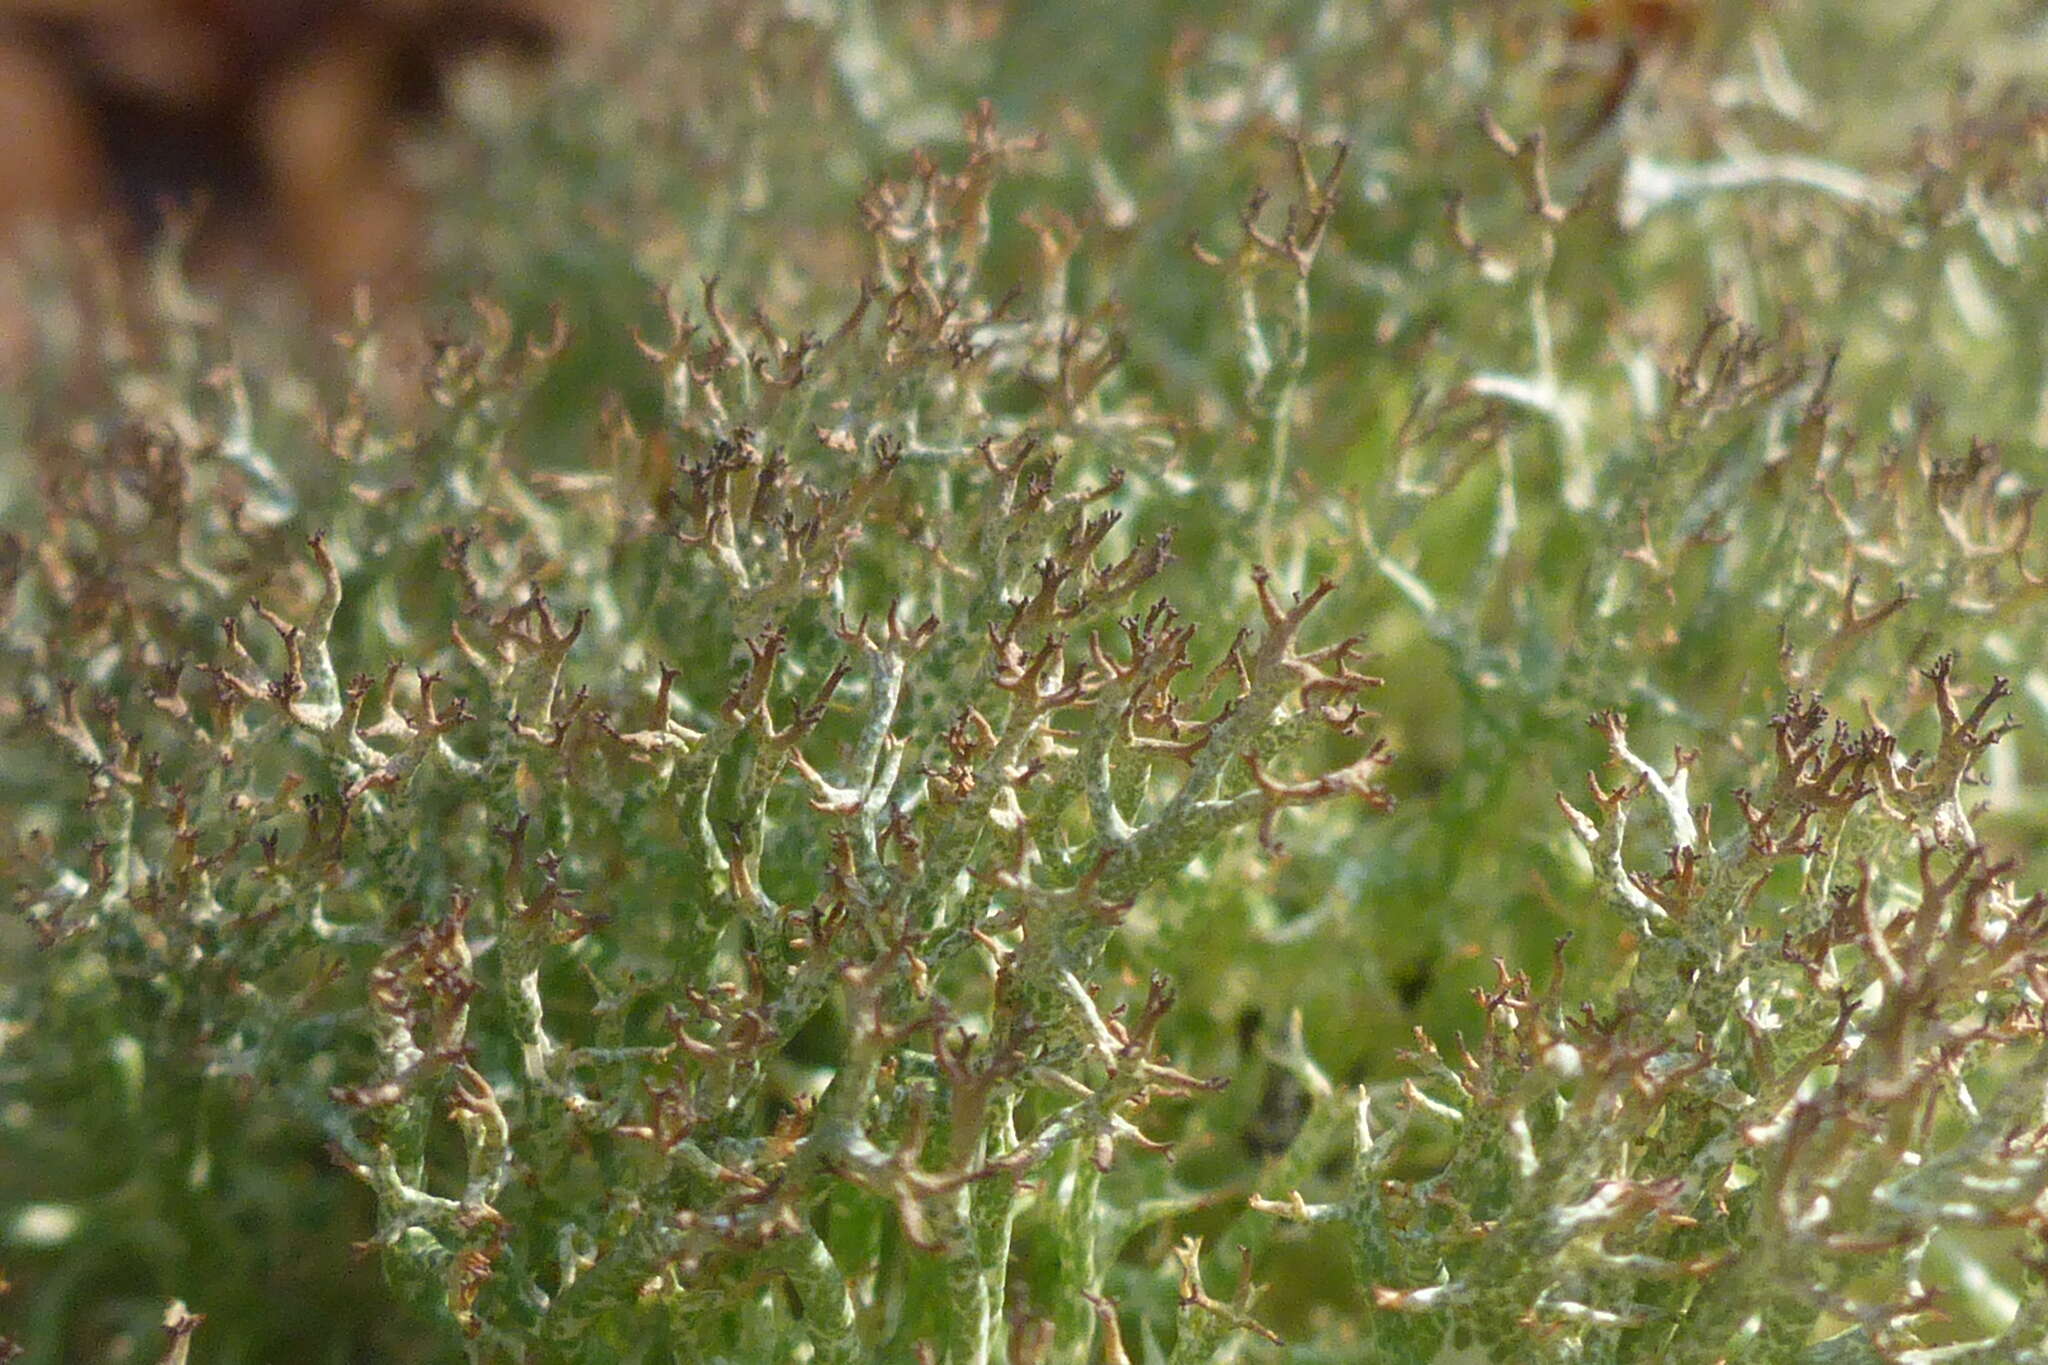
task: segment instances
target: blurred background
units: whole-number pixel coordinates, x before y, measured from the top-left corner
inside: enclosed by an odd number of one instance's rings
[[[403,166],[405,146],[443,118],[452,102],[497,82],[496,99],[518,98],[519,87],[506,85],[599,31],[607,0],[0,0],[0,234],[91,228],[131,255],[172,225],[188,232],[186,260],[197,278],[228,292],[288,280],[301,300],[330,317],[343,311],[359,284],[392,303],[414,299],[421,285],[418,186]],[[23,318],[2,327],[20,348]]]

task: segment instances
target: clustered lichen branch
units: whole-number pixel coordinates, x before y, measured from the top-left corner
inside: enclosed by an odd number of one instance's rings
[[[1251,826],[1271,849],[1287,810],[1350,797],[1385,809],[1356,639],[1313,648],[1303,638],[1332,583],[1289,594],[1263,569],[1251,581],[1259,617],[1199,665],[1198,626],[1156,593],[1171,538],[1128,533],[1121,471],[1096,469],[1088,438],[1116,344],[1087,325],[982,302],[977,273],[993,174],[1030,145],[998,135],[984,110],[960,172],[925,161],[863,201],[878,270],[830,337],[790,336],[703,286],[701,322],[670,306],[668,340],[641,346],[668,389],[659,430],[615,424],[612,467],[581,479],[543,478],[506,462],[504,432],[565,339],[523,342],[499,309],[479,305],[480,336],[439,340],[427,390],[446,464],[425,472],[352,400],[345,497],[292,556],[282,530],[237,524],[230,504],[244,471],[205,463],[209,415],[106,453],[82,487],[159,470],[176,496],[144,515],[210,531],[162,570],[115,575],[101,607],[64,570],[95,549],[54,547],[28,589],[74,641],[28,674],[32,711],[84,774],[94,842],[58,853],[29,885],[29,918],[53,947],[93,944],[138,980],[194,972],[211,1034],[278,1026],[283,995],[359,991],[332,1024],[359,1042],[312,1117],[378,1203],[372,1249],[414,1300],[446,1315],[485,1356],[537,1341],[564,1350],[654,1312],[685,1338],[754,1303],[762,1267],[788,1285],[787,1322],[819,1360],[858,1361],[886,1331],[887,1285],[914,1270],[845,1235],[850,1212],[933,1264],[951,1288],[942,1315],[901,1329],[910,1346],[963,1365],[992,1359],[1016,1309],[1007,1285],[1017,1220],[1044,1216],[1040,1172],[1077,1151],[1099,1172],[1126,1150],[1163,1151],[1143,1126],[1148,1106],[1215,1088],[1164,1056],[1158,1034],[1174,995],[1162,978],[1131,1002],[1103,980],[1104,951],[1140,896],[1232,831]],[[1188,1252],[1189,1342],[1256,1327],[1248,1305],[1209,1299]],[[1040,409],[997,420],[966,383],[979,370],[1033,378]],[[94,643],[151,680],[143,697],[80,677]],[[225,384],[233,440],[252,443],[250,390],[238,374]],[[380,579],[373,557],[418,556],[420,584]],[[1073,1314],[1091,1324],[1104,1285],[1098,1266]],[[1297,777],[1298,753],[1353,752]],[[138,640],[120,625],[153,613],[165,629]]]

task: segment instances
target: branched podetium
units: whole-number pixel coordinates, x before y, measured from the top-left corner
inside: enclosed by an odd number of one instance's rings
[[[1082,453],[1097,375],[1056,386],[1014,432],[998,430],[962,381],[1085,363],[1070,335],[984,302],[976,275],[988,178],[1017,148],[980,115],[965,168],[878,188],[863,211],[894,264],[824,340],[736,322],[710,282],[697,320],[672,310],[668,341],[643,345],[669,387],[667,490],[638,518],[613,513],[640,436],[622,431],[612,471],[574,481],[514,462],[504,435],[559,343],[529,347],[486,305],[480,338],[438,342],[429,389],[451,457],[438,470],[409,459],[418,437],[351,445],[345,484],[273,472],[278,501],[321,529],[292,552],[284,523],[251,525],[236,509],[245,469],[196,458],[218,429],[216,409],[194,405],[190,436],[142,454],[179,470],[139,526],[80,523],[29,570],[29,590],[63,630],[24,680],[48,734],[88,775],[88,805],[31,890],[30,916],[58,950],[102,956],[134,999],[178,997],[177,1027],[202,1057],[230,1044],[375,1196],[368,1242],[409,1301],[445,1316],[483,1357],[537,1348],[571,1357],[653,1318],[676,1343],[754,1334],[837,1361],[935,1340],[955,1361],[987,1360],[1009,1327],[1016,1236],[1038,1236],[1042,1172],[1077,1151],[1097,1167],[1156,1143],[1139,1126],[1147,1107],[1213,1090],[1160,1050],[1170,991],[1128,1000],[1103,957],[1140,895],[1235,829],[1271,843],[1285,811],[1351,797],[1385,809],[1353,642],[1304,643],[1330,582],[1294,594],[1255,571],[1256,622],[1212,621],[1222,653],[1199,654],[1194,623],[1154,595],[1168,541],[1124,530],[1123,477]],[[950,1286],[944,1310],[895,1323],[884,1305],[931,1273]],[[119,446],[89,458],[79,500],[136,467]],[[118,681],[175,650],[190,662],[137,697]],[[306,1063],[308,1033],[332,1040],[321,1086],[277,1073]],[[1252,1325],[1245,1296],[1235,1308],[1198,1299],[1212,1336]],[[1288,774],[1319,734],[1350,752],[1307,778]],[[110,555],[109,604],[79,589],[80,570]],[[764,1269],[793,1295],[753,1324]],[[148,572],[121,550],[163,532]],[[649,585],[643,601],[615,597],[612,574]],[[250,401],[230,379],[231,419]]]
[[[363,301],[330,372],[287,374],[288,336],[216,330],[168,251],[139,282],[85,249],[80,300],[27,273],[79,356],[20,420],[0,393],[0,964],[0,1256],[26,1307],[0,1357],[758,1362],[1828,1365],[2042,1360],[2048,903],[2031,890],[2041,760],[2005,714],[2048,706],[2034,449],[1954,431],[2040,426],[2042,116],[1955,51],[2023,51],[2037,36],[1959,3],[1913,29],[1911,62],[1880,19],[1681,4],[1241,6],[1188,29],[1154,6],[1093,6],[1077,43],[1055,7],[705,4],[650,6],[607,83],[480,141],[437,240],[493,284],[419,336]],[[1829,114],[1812,91],[1876,69],[1941,72],[1933,133]],[[994,108],[1049,111],[1043,138],[999,128]]]

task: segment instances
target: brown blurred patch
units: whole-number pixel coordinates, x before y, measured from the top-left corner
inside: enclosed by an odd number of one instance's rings
[[[409,128],[438,114],[445,80],[465,61],[490,52],[536,61],[587,28],[606,0],[0,0],[0,237],[35,222],[108,224],[124,247],[138,248],[160,228],[165,205],[206,204],[196,264],[267,262],[287,269],[318,308],[336,313],[360,284],[396,301],[410,295],[416,208],[393,155]],[[0,353],[6,348],[7,319],[0,315]]]

